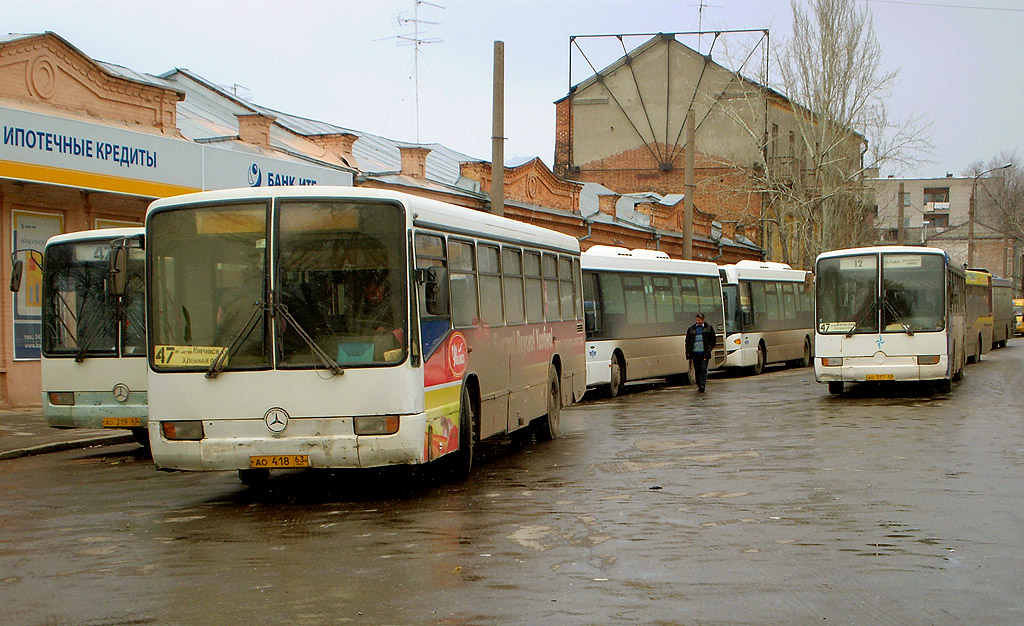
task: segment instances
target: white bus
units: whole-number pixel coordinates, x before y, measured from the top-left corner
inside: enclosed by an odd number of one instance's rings
[[[41,295],[41,360],[42,406],[45,419],[50,426],[60,428],[129,428],[141,445],[148,445],[144,245],[143,228],[102,229],[58,235],[48,239],[43,251]],[[127,251],[126,285],[121,295],[113,295],[110,286],[110,256],[112,247],[121,247]]]
[[[718,333],[718,340],[709,369],[720,366],[725,358],[722,342],[724,323],[721,288],[717,266],[712,263],[670,259],[666,253],[599,245],[590,248],[582,254],[587,340],[587,387],[603,387],[610,396],[617,396],[625,382],[663,377],[672,380],[695,380],[685,355],[685,333],[699,311]]]
[[[788,264],[745,260],[720,267],[726,316],[726,368],[743,368],[756,375],[768,364],[787,362],[800,367],[810,366],[812,357],[813,323],[813,288],[812,273],[801,270],[794,270]]]
[[[964,270],[954,264],[942,249],[900,246],[882,246],[831,251],[818,256],[815,267],[816,295],[815,377],[818,382],[827,383],[830,394],[842,393],[845,381],[936,381],[940,390],[949,391],[952,381],[962,379],[967,353],[965,329],[966,283]]]
[[[442,458],[456,477],[470,473],[473,443],[501,433],[550,439],[558,435],[560,408],[579,399],[585,391],[584,334],[578,241],[571,236],[477,211],[395,192],[342,187],[282,187],[209,192],[158,200],[148,209],[146,229],[150,282],[150,437],[157,467],[190,470],[238,470],[244,483],[262,481],[276,468],[356,468],[427,463]]]

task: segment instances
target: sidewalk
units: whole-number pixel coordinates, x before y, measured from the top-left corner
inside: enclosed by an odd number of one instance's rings
[[[128,430],[102,429],[57,429],[49,427],[46,423],[40,407],[0,408],[0,461],[25,456],[93,446],[118,444],[135,442],[132,434]]]

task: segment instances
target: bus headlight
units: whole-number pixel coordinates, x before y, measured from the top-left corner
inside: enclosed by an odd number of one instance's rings
[[[51,405],[70,406],[75,405],[74,392],[48,392],[49,401]]]
[[[198,441],[204,439],[204,429],[201,421],[170,421],[166,422],[161,422],[161,427],[164,438],[171,440],[177,440]]]
[[[389,435],[397,433],[399,429],[399,420],[398,416],[366,416],[366,417],[354,417],[354,433],[357,435]]]
[[[843,357],[822,357],[821,360],[822,365],[826,367],[843,366]]]
[[[930,355],[926,356],[918,356],[917,361],[918,365],[935,365],[939,363],[940,359],[940,355]]]

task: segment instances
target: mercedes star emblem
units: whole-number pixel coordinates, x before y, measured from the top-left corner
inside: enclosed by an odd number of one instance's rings
[[[287,427],[289,419],[289,415],[284,409],[277,407],[268,410],[264,416],[264,420],[269,430],[275,433],[280,433]]]
[[[127,385],[121,383],[117,383],[114,387],[112,391],[113,397],[119,402],[125,402],[128,398],[130,391]]]

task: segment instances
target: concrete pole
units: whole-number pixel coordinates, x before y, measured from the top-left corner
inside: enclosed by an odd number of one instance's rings
[[[493,112],[492,125],[492,163],[491,212],[496,215],[503,216],[504,212],[504,86],[504,42],[495,40],[493,51],[493,95],[492,108]]]
[[[905,237],[904,222],[905,218],[904,214],[905,198],[905,189],[904,182],[900,182],[898,189],[898,214],[897,237],[897,245],[904,245],[905,241]]]
[[[695,187],[694,176],[695,128],[693,110],[691,109],[687,112],[686,123],[686,145],[684,169],[684,212],[683,235],[683,259],[693,260],[693,238],[694,194]]]

